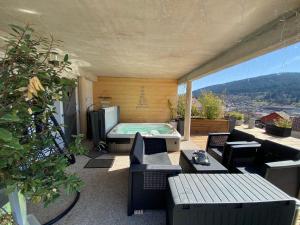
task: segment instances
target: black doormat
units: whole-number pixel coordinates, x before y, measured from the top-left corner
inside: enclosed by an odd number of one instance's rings
[[[112,164],[113,166],[114,160],[115,159],[90,159],[87,164],[86,164],[84,168],[111,168]]]
[[[98,157],[104,154],[105,154],[105,152],[101,152],[97,150],[95,149],[97,148],[94,148],[90,149],[88,153],[84,154],[87,156],[88,156],[88,157],[93,159]]]

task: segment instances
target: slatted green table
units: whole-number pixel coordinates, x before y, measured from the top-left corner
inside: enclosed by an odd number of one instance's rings
[[[279,189],[258,175],[254,174],[181,174],[169,178],[169,190],[167,204],[167,224],[178,225],[244,225],[291,225],[295,212],[295,200]]]

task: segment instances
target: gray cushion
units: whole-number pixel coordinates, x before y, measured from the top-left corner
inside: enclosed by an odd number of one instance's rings
[[[148,164],[165,165],[171,165],[171,162],[168,156],[168,153],[164,152],[160,153],[157,153],[148,155],[144,155],[143,162],[143,164]]]
[[[219,156],[222,157],[223,149],[223,147],[218,147],[220,148],[215,147],[214,148],[210,148],[211,152],[212,151]]]
[[[207,150],[210,155],[217,160],[217,161],[222,162],[222,157],[223,147],[219,147],[221,148],[208,148]]]
[[[134,141],[130,154],[130,162],[133,164],[141,164],[143,163],[143,159],[144,151],[145,147],[143,138],[140,133],[136,133]]]
[[[255,139],[255,137],[253,135],[246,133],[245,132],[234,129],[230,134],[227,141],[229,142],[238,141],[254,141]]]
[[[250,173],[259,174],[259,175],[264,176],[265,172],[265,171],[262,167],[252,166],[247,166],[245,167],[237,167],[238,171],[242,172],[244,174]]]
[[[288,160],[299,160],[300,158],[300,151],[289,146],[282,145],[268,140],[265,140],[262,144],[261,148],[258,152],[256,159],[256,163],[260,165],[261,165],[267,162],[272,162]]]

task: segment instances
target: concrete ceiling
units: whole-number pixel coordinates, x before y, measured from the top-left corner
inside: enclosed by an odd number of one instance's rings
[[[84,73],[99,76],[140,77],[168,78],[177,79],[234,46],[243,38],[284,13],[300,6],[300,0],[184,0],[52,0],[1,0],[0,5],[0,40],[8,31],[8,24],[22,24],[29,23],[34,25],[35,30],[45,35],[51,33],[58,39],[64,41],[62,50],[68,52]]]

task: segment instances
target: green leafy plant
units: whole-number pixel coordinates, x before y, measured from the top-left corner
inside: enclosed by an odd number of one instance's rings
[[[201,116],[208,119],[217,119],[221,117],[222,117],[223,111],[223,107],[224,105],[222,99],[216,95],[211,92],[202,92],[198,100],[201,103],[202,107]]]
[[[185,99],[185,95],[179,95],[178,98],[177,108],[177,112],[178,118],[183,119],[185,116],[185,104],[186,100]],[[200,111],[196,105],[197,104],[192,104],[191,111],[191,116],[194,117],[199,117],[201,115]]]
[[[285,128],[292,128],[292,121],[288,119],[280,118],[279,119],[275,119],[274,121],[274,125],[278,127]]]
[[[170,112],[170,121],[172,121],[176,119],[177,117],[176,111],[176,107],[174,106],[170,99],[168,99],[168,105]]]
[[[14,222],[12,214],[7,212],[7,211],[2,208],[0,210],[0,224],[3,225],[16,225],[16,223]]]
[[[201,112],[197,106],[196,104],[192,104],[191,111],[191,116],[195,118],[197,117],[201,117]]]
[[[179,95],[178,97],[177,110],[177,114],[180,119],[183,119],[185,116],[185,95]]]
[[[63,100],[66,95],[67,87],[76,86],[76,80],[62,77],[61,73],[71,71],[68,55],[65,55],[56,67],[49,63],[49,57],[51,53],[61,42],[55,41],[52,36],[49,38],[35,36],[34,30],[30,26],[22,27],[11,25],[12,31],[4,49],[5,54],[0,60],[0,184],[6,188],[8,192],[17,190],[36,203],[43,201],[46,205],[58,198],[62,190],[69,192],[78,191],[83,184],[79,177],[74,174],[66,173],[66,169],[68,165],[68,161],[65,155],[57,153],[41,157],[41,153],[46,150],[55,149],[53,133],[58,132],[59,127],[49,123],[51,117],[55,112],[54,102]],[[81,154],[85,151],[81,146],[81,136],[77,136],[74,143],[70,145],[69,152],[76,154]]]
[[[233,111],[234,112],[230,112],[228,113],[229,117],[232,117],[236,119],[237,120],[243,120],[244,118],[244,114],[243,114],[239,112]]]

